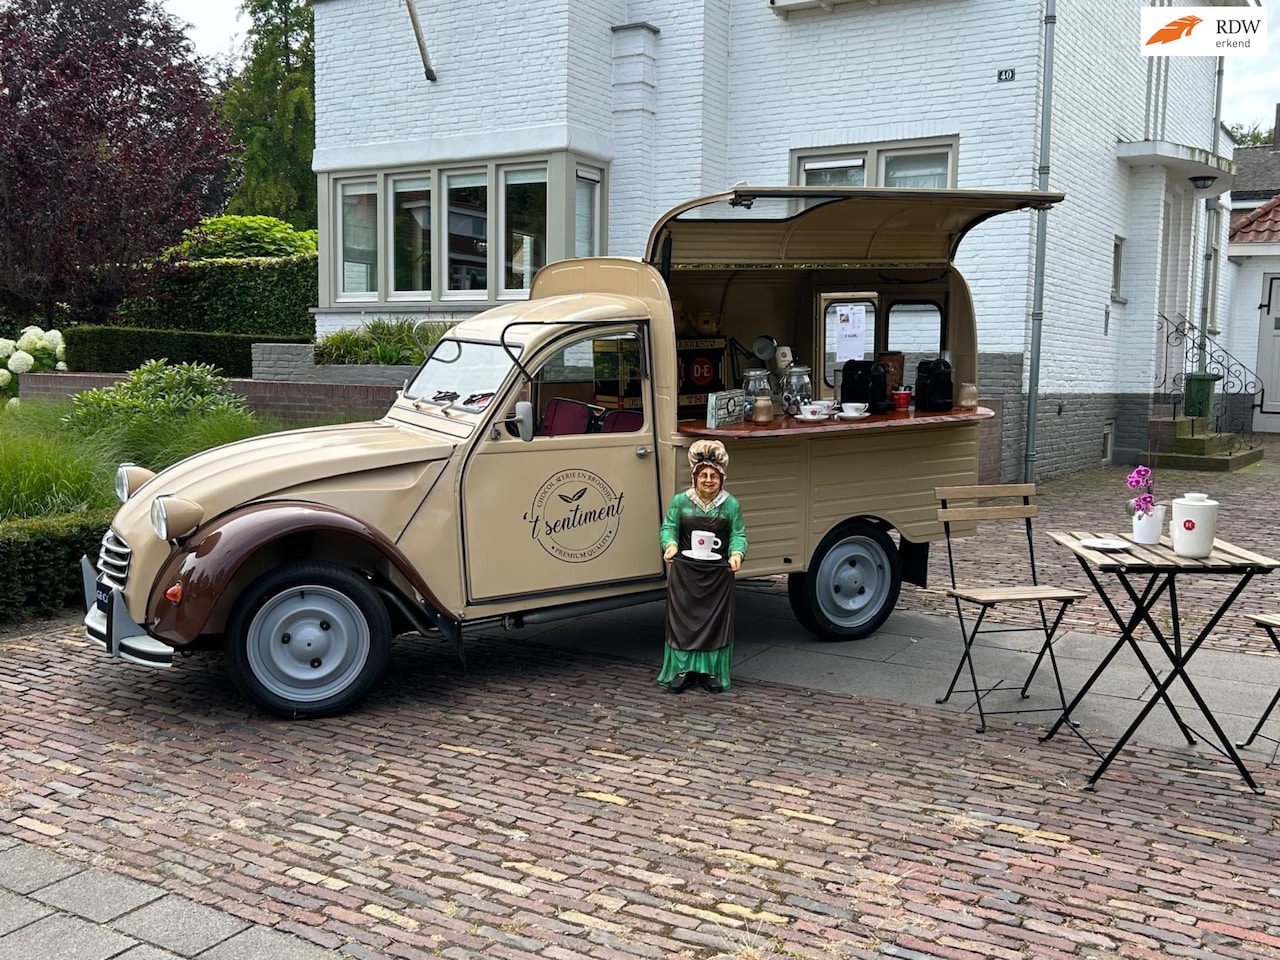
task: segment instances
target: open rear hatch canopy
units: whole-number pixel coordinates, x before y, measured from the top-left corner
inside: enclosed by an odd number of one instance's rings
[[[726,192],[685,202],[661,217],[653,227],[646,250],[646,260],[666,273],[672,268],[742,267],[787,265],[824,267],[901,264],[950,264],[965,233],[989,217],[1019,209],[1043,209],[1063,199],[1060,193],[845,187],[762,187],[738,186]]]

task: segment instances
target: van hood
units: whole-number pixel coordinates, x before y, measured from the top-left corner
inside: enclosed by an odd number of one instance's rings
[[[322,481],[444,459],[451,455],[454,444],[436,435],[386,420],[369,423],[346,424],[277,433],[247,439],[201,452],[166,469],[143,485],[118,511],[116,524],[119,528],[148,523],[151,502],[158,495],[171,495],[195,501],[203,507],[205,522],[240,504],[276,496],[289,496],[289,491]]]

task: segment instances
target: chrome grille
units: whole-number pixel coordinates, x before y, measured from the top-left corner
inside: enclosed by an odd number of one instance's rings
[[[104,582],[123,591],[127,582],[131,557],[131,550],[125,541],[115,534],[113,530],[109,529],[102,538],[98,566],[98,570]]]

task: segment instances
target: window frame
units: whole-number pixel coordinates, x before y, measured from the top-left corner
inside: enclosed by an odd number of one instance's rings
[[[506,217],[506,176],[510,171],[541,170],[546,186],[546,214],[543,259],[544,264],[576,256],[577,192],[580,182],[592,184],[591,236],[588,241],[592,256],[607,256],[609,167],[606,162],[572,151],[561,150],[532,155],[394,166],[376,170],[358,169],[326,172],[319,174],[321,250],[327,252],[320,265],[320,311],[339,310],[350,303],[387,309],[447,308],[462,304],[479,309],[528,297],[529,290],[506,287],[505,251],[501,249]],[[483,290],[449,289],[449,177],[476,173],[484,176],[486,204],[485,258],[486,280]],[[397,186],[412,181],[427,183],[431,201],[430,270],[426,278],[427,290],[396,290],[396,212]],[[373,193],[376,212],[373,291],[348,292],[343,289],[343,199],[356,184]]]
[[[794,148],[790,151],[790,181],[796,185],[803,185],[805,172],[816,164],[829,166],[843,160],[863,160],[864,187],[884,187],[885,162],[889,157],[929,154],[945,154],[947,162],[946,182],[941,189],[956,189],[958,173],[959,136],[943,136],[859,144],[841,144],[818,147]],[[897,189],[919,189],[915,188],[892,188]]]
[[[345,303],[363,303],[378,302],[384,293],[380,286],[382,254],[378,226],[382,218],[381,192],[376,178],[365,176],[346,178],[335,183],[334,200],[334,213],[335,227],[331,249],[334,260],[333,289],[335,301]],[[347,291],[345,287],[346,247],[345,240],[345,209],[346,187],[373,187],[373,190],[362,191],[365,195],[373,194],[375,201],[373,280],[373,290]]]
[[[386,297],[388,301],[415,301],[431,298],[436,269],[436,247],[437,233],[436,226],[437,186],[431,174],[395,173],[387,176],[387,201],[390,205],[385,219],[386,233],[385,240],[387,252],[387,279]],[[429,219],[427,227],[427,253],[428,263],[426,287],[403,290],[396,288],[397,263],[396,258],[396,223],[398,184],[427,181]]]
[[[551,209],[550,186],[550,170],[547,163],[531,163],[505,164],[497,166],[495,189],[497,196],[496,227],[498,249],[496,264],[498,272],[495,276],[497,287],[497,300],[515,300],[527,298],[529,290],[525,288],[506,287],[506,255],[508,186],[515,181],[507,179],[512,173],[542,172],[545,192],[543,251],[543,261],[548,263]]]

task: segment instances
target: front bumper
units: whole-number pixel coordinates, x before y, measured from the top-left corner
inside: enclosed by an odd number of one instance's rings
[[[86,556],[80,560],[86,612],[84,623],[87,637],[105,648],[109,654],[139,664],[156,667],[170,667],[174,658],[174,648],[150,636],[129,615],[123,595],[118,588],[101,581],[95,568]]]

